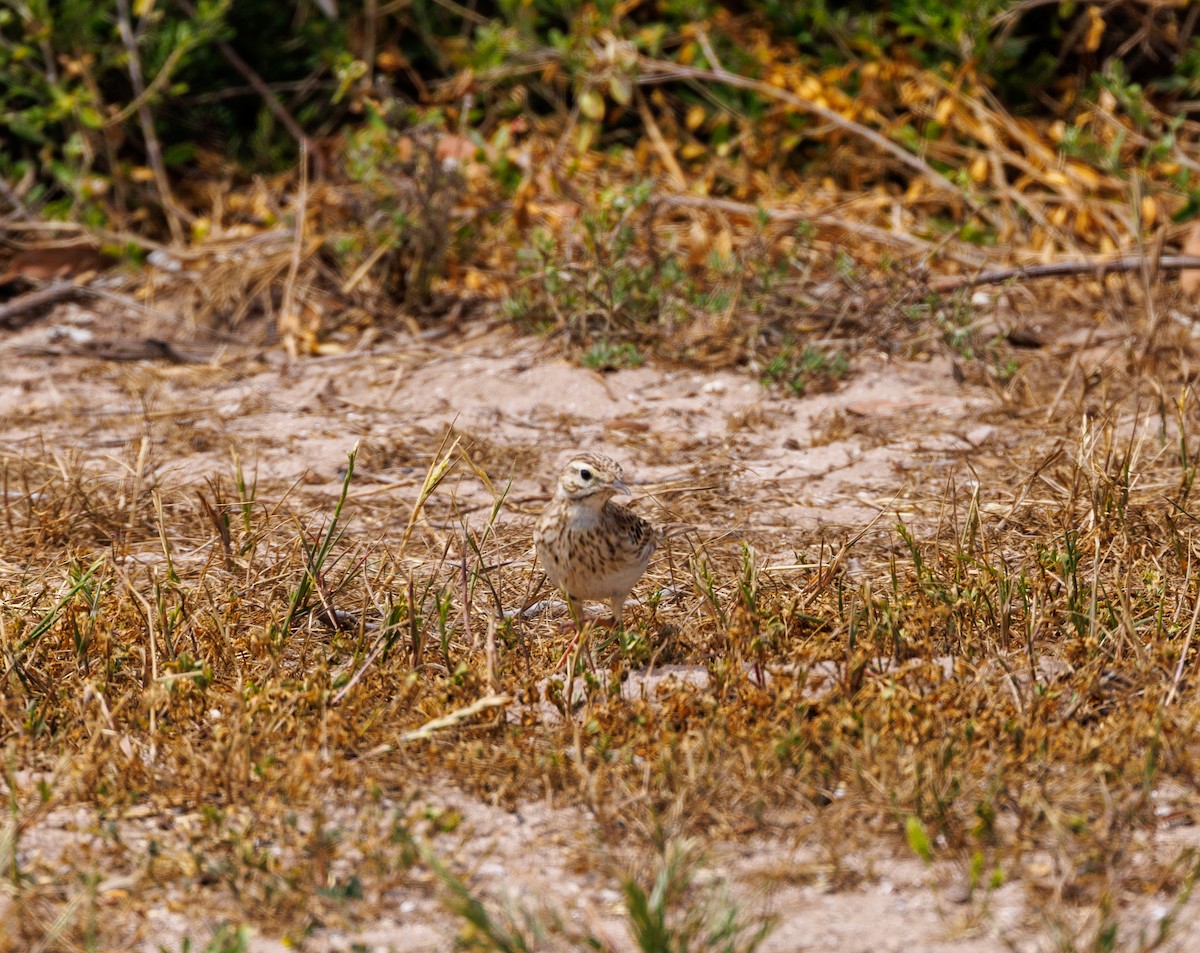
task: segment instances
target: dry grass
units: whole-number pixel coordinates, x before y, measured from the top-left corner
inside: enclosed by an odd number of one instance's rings
[[[824,542],[752,531],[742,541],[716,529],[731,470],[694,460],[700,493],[665,495],[673,515],[710,528],[656,563],[648,590],[682,593],[634,612],[630,632],[593,642],[610,679],[584,668],[574,673],[575,697],[552,669],[562,652],[553,617],[521,618],[538,585],[527,529],[537,499],[509,501],[504,449],[460,435],[427,433],[373,451],[375,461],[409,474],[397,490],[368,493],[316,509],[297,488],[257,486],[236,461],[200,482],[172,482],[140,440],[107,457],[43,448],[2,458],[4,562],[0,568],[0,725],[8,808],[0,833],[6,949],[120,948],[141,909],[183,894],[203,898],[211,914],[299,939],[316,925],[368,923],[398,882],[457,890],[435,847],[457,821],[422,806],[422,786],[443,783],[505,805],[540,799],[586,807],[602,835],[642,859],[687,837],[736,838],[756,830],[836,848],[834,858],[885,840],[962,866],[971,891],[986,895],[989,880],[1020,879],[1031,903],[1081,943],[1118,925],[1125,900],[1150,894],[1169,902],[1189,888],[1198,866],[1194,851],[1156,848],[1155,831],[1198,820],[1197,535],[1191,495],[1199,458],[1200,402],[1191,388],[1194,343],[1181,327],[1133,321],[1127,341],[1104,354],[1044,349],[997,389],[998,436],[958,467],[938,469],[871,527]],[[27,866],[22,842],[51,812],[81,811],[59,861]],[[671,663],[704,675],[656,699],[624,697],[614,686],[634,672]],[[541,472],[544,460],[534,447],[508,453],[522,473]],[[458,500],[468,482],[492,502],[468,507]],[[131,838],[117,820],[152,819]],[[465,920],[490,913],[449,904]]]
[[[1200,858],[1170,835],[1200,821],[1197,532],[1192,493],[1200,457],[1193,304],[1154,275],[1163,254],[1190,241],[1200,125],[1159,111],[1128,81],[1058,120],[1012,116],[967,65],[953,78],[905,61],[816,69],[780,38],[748,32],[755,77],[718,69],[702,28],[679,63],[636,55],[627,64],[638,110],[584,122],[556,52],[530,82],[561,109],[513,111],[486,98],[519,64],[471,78],[485,108],[447,94],[426,126],[390,101],[363,100],[381,119],[330,147],[338,162],[212,190],[191,244],[9,217],[5,240],[36,258],[48,232],[154,253],[118,281],[96,282],[86,260],[77,292],[110,306],[103,340],[33,342],[31,354],[124,354],[160,337],[188,362],[123,373],[119,406],[41,400],[31,378],[10,415],[22,442],[0,450],[0,791],[0,950],[123,949],[155,939],[149,910],[229,924],[208,949],[245,949],[242,924],[302,946],[315,930],[363,928],[406,899],[441,903],[476,949],[620,947],[553,909],[507,910],[475,894],[472,843],[455,845],[464,801],[560,811],[588,827],[559,850],[573,865],[553,874],[617,883],[626,935],[644,950],[752,949],[757,936],[705,886],[697,849],[757,837],[812,849],[774,879],[847,888],[872,877],[857,860],[881,848],[951,868],[979,920],[1002,883],[1020,883],[1036,949],[1153,949],[1127,926],[1146,897],[1169,912],[1190,890]],[[601,670],[555,671],[562,649],[555,614],[522,614],[542,593],[528,534],[557,451],[588,423],[564,411],[513,440],[409,418],[390,402],[405,375],[487,321],[543,335],[541,350],[604,368],[656,358],[692,375],[732,367],[784,394],[836,391],[865,354],[918,362],[949,353],[964,385],[991,396],[987,436],[941,434],[936,417],[830,409],[809,447],[909,443],[871,522],[807,533],[758,515],[796,492],[786,483],[745,497],[737,451],[777,423],[755,406],[729,415],[726,437],[697,436],[699,406],[660,429],[630,418],[605,433],[611,448],[671,475],[645,488],[658,518],[702,527],[655,562],[628,632],[592,638]],[[332,361],[306,401],[338,409],[327,439],[352,444],[350,418],[386,417],[392,428],[349,461],[341,498],[305,484],[259,482],[248,463],[262,448],[293,450],[292,417],[249,438],[236,426],[301,398],[282,362],[275,381],[216,404],[192,399],[250,342]],[[1145,274],[1009,286],[981,298],[935,292],[996,265],[1104,261],[1117,254],[1145,256]],[[655,695],[620,690],[666,665],[690,675]],[[578,82],[609,86],[599,43]],[[354,373],[373,377],[370,406],[345,395]],[[404,342],[392,365],[370,363],[378,340]],[[754,25],[721,14],[715,22],[742,33]],[[14,329],[38,313],[5,316]]]

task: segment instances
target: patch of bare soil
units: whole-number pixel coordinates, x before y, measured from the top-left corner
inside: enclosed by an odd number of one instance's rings
[[[741,536],[772,532],[798,537],[822,526],[852,526],[921,492],[903,474],[981,448],[995,433],[980,417],[994,402],[985,391],[956,382],[946,356],[908,363],[869,353],[856,358],[853,375],[837,391],[800,399],[773,394],[748,374],[641,367],[604,374],[555,359],[549,345],[501,333],[481,333],[451,347],[409,342],[339,356],[290,361],[278,351],[212,351],[191,361],[99,360],[61,343],[93,338],[91,313],[68,307],[58,321],[11,336],[1,346],[7,371],[0,383],[3,437],[8,453],[46,449],[103,460],[146,440],[157,479],[178,483],[228,471],[231,450],[266,484],[298,483],[305,493],[323,497],[339,488],[347,452],[359,441],[362,448],[357,496],[391,493],[407,503],[448,428],[464,436],[471,456],[496,480],[513,479],[512,496],[519,506],[548,494],[561,462],[576,448],[601,448],[620,460],[652,499],[637,504],[667,519],[676,493],[700,501],[709,516],[708,532]],[[492,501],[479,482],[466,477],[456,490],[465,505]]]
[[[703,844],[693,890],[696,903],[735,903],[743,920],[773,924],[761,950],[765,953],[800,951],[975,953],[1045,953],[1062,948],[1054,938],[1072,935],[1083,925],[1055,903],[1053,861],[1033,856],[1011,883],[971,886],[967,860],[927,864],[887,849],[844,851],[840,844],[809,835],[802,817],[750,837]],[[620,888],[625,877],[646,877],[635,861],[604,839],[590,812],[536,801],[510,812],[444,787],[424,787],[404,799],[332,804],[312,813],[299,812],[296,831],[307,840],[320,826],[348,846],[329,872],[330,883],[346,884],[380,859],[373,851],[355,846],[386,842],[399,817],[430,842],[501,924],[544,936],[547,949],[577,948],[590,936],[612,951],[635,950]],[[134,894],[139,862],[154,844],[152,864],[205,885],[204,860],[189,849],[189,836],[206,824],[201,811],[180,811],[165,815],[142,811],[104,818],[80,808],[51,810],[21,836],[20,868],[31,873],[91,864],[99,875],[96,893],[108,919],[124,923],[125,948],[146,952],[203,948],[224,918],[202,901],[206,888],[169,886],[148,910]],[[463,936],[463,922],[447,913],[445,884],[421,865],[400,871],[368,898],[383,912],[369,926],[340,924],[335,916],[300,939],[249,932],[249,950],[266,953],[299,947],[317,953],[369,950],[381,953],[440,953],[454,949]],[[1122,906],[1121,937],[1154,936],[1168,916],[1172,924],[1171,950],[1194,950],[1200,942],[1200,903],[1192,899],[1176,910],[1153,898]],[[303,852],[255,830],[252,816],[242,820],[258,847],[299,863]],[[1190,840],[1167,829],[1144,838],[1143,851],[1179,850]],[[1046,883],[1046,905],[1031,907],[1025,879]]]
[[[290,361],[276,351],[213,350],[150,360],[87,353],[101,333],[95,314],[67,306],[55,318],[0,341],[0,442],[4,453],[76,460],[93,472],[135,468],[158,485],[190,486],[230,476],[232,453],[259,482],[329,510],[339,491],[349,449],[362,446],[350,502],[373,501],[357,518],[398,535],[431,461],[451,429],[495,485],[513,480],[498,532],[525,536],[565,457],[578,448],[600,448],[623,461],[635,484],[635,507],[656,519],[694,521],[711,547],[750,539],[780,571],[805,572],[804,554],[823,544],[835,546],[879,516],[912,515],[942,494],[936,476],[956,461],[1004,449],[993,390],[961,381],[947,355],[907,362],[869,353],[855,359],[852,376],[834,391],[800,399],[770,392],[751,376],[734,372],[699,373],[650,365],[602,375],[555,358],[551,345],[494,331],[473,333],[452,344],[406,340],[334,357]],[[1026,888],[1014,882],[971,884],[967,860],[926,864],[888,849],[846,852],[802,816],[769,821],[752,837],[719,836],[701,846],[697,889],[727,890],[745,917],[776,923],[762,950],[981,952],[1050,950],[1057,929],[1051,886],[1046,909],[1031,909]],[[301,835],[323,825],[352,847],[340,855],[328,881],[350,883],[357,865],[382,863],[352,846],[378,840],[400,817],[497,910],[552,926],[550,947],[590,934],[615,951],[633,948],[620,889],[622,874],[646,874],[603,838],[588,812],[538,799],[511,811],[444,786],[298,813]],[[129,950],[203,948],[222,914],[204,903],[204,859],[191,853],[188,833],[205,823],[202,809],[102,817],[90,808],[66,806],[31,815],[16,846],[22,871],[55,870],[67,857],[98,872],[96,893],[106,918],[125,924]],[[446,910],[444,885],[418,864],[371,880],[381,914],[371,927],[327,922],[302,939],[255,935],[249,949],[442,951],[452,948],[464,925]],[[146,857],[197,884],[192,893],[171,884],[143,916],[130,893]],[[494,498],[468,468],[459,468],[452,491],[460,509],[483,521]],[[1167,911],[1153,898],[1123,910],[1122,935],[1154,930]],[[1193,901],[1183,911],[1177,949],[1200,949],[1200,905]],[[302,850],[275,842],[245,817],[245,832],[258,851]],[[1143,850],[1177,849],[1175,831],[1146,832]],[[1033,860],[1019,876],[1054,884],[1052,860]]]

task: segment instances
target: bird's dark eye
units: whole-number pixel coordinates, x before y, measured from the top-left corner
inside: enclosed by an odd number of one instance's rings
[[[580,472],[581,478],[586,481],[592,479],[592,474],[590,470],[586,468],[582,468]]]

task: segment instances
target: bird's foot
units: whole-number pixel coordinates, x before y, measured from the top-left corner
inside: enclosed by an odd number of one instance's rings
[[[565,650],[553,667],[552,674],[556,673],[565,666],[572,655],[578,651],[581,635],[577,628],[573,637]]]

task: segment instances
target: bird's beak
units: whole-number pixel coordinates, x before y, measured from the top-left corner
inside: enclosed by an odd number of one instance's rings
[[[628,486],[621,480],[617,478],[611,485],[616,494],[632,495]]]

